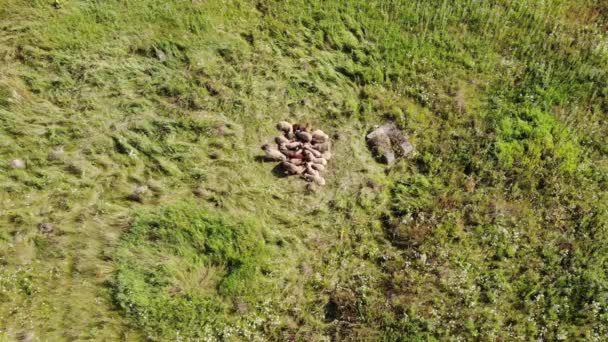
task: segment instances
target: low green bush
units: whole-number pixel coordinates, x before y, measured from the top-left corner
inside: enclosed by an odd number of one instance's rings
[[[116,275],[112,282],[112,291],[115,302],[125,313],[153,339],[175,338],[179,337],[194,338],[222,337],[231,324],[239,325],[232,309],[235,300],[254,305],[264,294],[262,271],[266,264],[268,253],[259,227],[252,223],[237,223],[199,208],[193,204],[177,204],[152,212],[140,215],[125,234],[115,252],[115,256],[118,267]]]

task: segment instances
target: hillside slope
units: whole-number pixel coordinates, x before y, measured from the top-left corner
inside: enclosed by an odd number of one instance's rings
[[[40,340],[405,340],[604,340],[608,333],[608,66],[608,5],[592,0],[432,1],[213,1],[49,1],[0,0],[0,303],[0,338],[8,340],[33,337]],[[273,137],[277,120],[311,123],[331,134],[335,154],[328,166],[327,185],[318,193],[307,193],[301,180],[275,176],[272,164],[258,162],[259,146]],[[416,152],[390,167],[375,162],[366,147],[365,136],[375,125],[391,121],[408,133]]]

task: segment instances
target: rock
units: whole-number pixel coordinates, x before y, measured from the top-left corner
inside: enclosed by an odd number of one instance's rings
[[[10,166],[14,169],[24,169],[26,166],[26,164],[24,160],[20,159],[15,159],[11,161]]]
[[[305,170],[306,169],[302,166],[298,166],[293,164],[286,161],[282,161],[281,165],[285,170],[287,173],[292,174],[302,174]]]
[[[216,151],[209,153],[209,158],[213,160],[215,160],[220,159],[221,155],[221,153]]]
[[[149,189],[146,185],[141,185],[136,187],[133,191],[128,197],[131,200],[135,201],[142,202],[145,194],[147,193]]]
[[[157,48],[154,48],[156,56],[161,63],[166,61],[167,60],[166,55],[163,51]]]
[[[235,312],[242,315],[246,314],[249,310],[249,308],[246,302],[244,302],[241,298],[237,298],[234,303],[234,308]]]
[[[367,135],[367,141],[369,146],[378,161],[388,164],[392,164],[395,160],[395,159],[404,157],[413,151],[413,147],[409,141],[407,134],[397,128],[397,126],[393,123],[389,123],[376,129]]]
[[[277,129],[287,134],[288,133],[292,131],[293,127],[289,122],[285,121],[282,121],[277,124]]]
[[[297,138],[304,142],[310,142],[312,139],[312,135],[309,133],[304,131],[300,131],[296,133]]]
[[[18,341],[23,342],[33,342],[35,338],[34,332],[32,331],[22,331],[18,333],[16,337]]]
[[[45,234],[50,234],[54,232],[54,225],[50,223],[46,222],[45,222],[38,224],[38,229],[40,233]]]
[[[63,147],[59,147],[49,152],[47,159],[51,161],[55,160],[59,160],[63,157],[65,153]]]

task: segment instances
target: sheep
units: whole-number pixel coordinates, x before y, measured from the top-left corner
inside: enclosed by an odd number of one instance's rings
[[[280,145],[285,144],[291,143],[290,142],[290,140],[283,136],[277,136],[275,139],[276,144],[280,146]]]
[[[287,158],[287,156],[270,144],[264,144],[262,147],[265,153],[267,160],[272,161],[285,161]]]
[[[290,157],[289,162],[295,165],[301,165],[305,163],[302,159],[296,158],[291,158]]]
[[[327,160],[324,158],[313,158],[312,162],[315,164],[320,164],[324,166],[327,165]]]
[[[302,144],[301,142],[290,142],[285,144],[285,147],[291,150],[294,150],[299,148],[303,145]]]
[[[323,143],[329,140],[329,136],[322,131],[317,129],[318,130],[313,131],[311,137],[313,142],[322,143]]]
[[[311,132],[311,128],[309,124],[292,124],[286,121],[282,121],[277,124],[277,129],[284,133],[274,139],[275,144],[271,143],[264,144],[262,147],[266,155],[266,160],[279,161],[281,166],[286,174],[297,175],[309,182],[308,189],[317,189],[325,184],[325,180],[320,174],[326,170],[327,161],[332,157],[330,152],[331,146],[329,136],[322,131],[317,129]]]
[[[304,131],[300,131],[296,133],[296,135],[301,141],[306,142],[310,142],[312,139],[312,135],[309,133]]]
[[[307,161],[312,161],[316,158],[313,153],[307,150],[300,150],[305,152],[303,152],[304,156],[304,159]]]
[[[287,173],[292,174],[302,174],[305,170],[306,169],[302,166],[298,166],[286,161],[282,161],[284,162],[281,162],[281,166],[284,168]]]
[[[280,121],[277,125],[277,129],[287,134],[287,133],[292,131],[293,129],[293,125],[286,121]]]
[[[312,148],[309,148],[305,147],[304,150],[310,152],[315,158],[319,158],[322,157],[322,153]]]
[[[316,170],[320,172],[323,172],[325,170],[325,166],[322,164],[312,163],[311,167]]]
[[[330,151],[331,147],[331,143],[328,141],[326,141],[326,142],[314,144],[313,147],[313,148],[322,153],[325,152]]]
[[[305,180],[314,182],[316,184],[321,186],[325,185],[325,179],[322,177],[318,175],[304,174],[303,177]]]
[[[319,172],[312,167],[313,163],[309,162],[307,163],[306,164],[306,173],[314,176],[318,176],[319,174]]]

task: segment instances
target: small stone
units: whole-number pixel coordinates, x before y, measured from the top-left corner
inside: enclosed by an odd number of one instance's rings
[[[18,341],[23,342],[33,342],[35,338],[34,332],[32,331],[22,331],[18,333],[16,337]]]
[[[40,233],[45,234],[50,234],[54,232],[54,225],[50,223],[46,222],[45,222],[38,224],[38,229]]]
[[[13,159],[10,164],[12,168],[17,169],[24,169],[26,166],[26,164],[24,160],[20,159]]]
[[[57,148],[49,152],[48,156],[48,160],[58,160],[62,158],[64,156],[65,152],[62,146]]]
[[[235,312],[242,315],[247,313],[249,310],[247,303],[240,299],[237,299],[234,304],[234,306]]]
[[[167,58],[166,59],[166,54],[161,50],[157,48],[154,48],[156,56],[160,62],[165,62]]]
[[[216,151],[214,152],[213,152],[209,154],[209,158],[215,160],[219,159],[221,156],[222,155],[218,152]]]
[[[145,185],[140,185],[139,187],[138,185],[128,197],[131,200],[141,202],[143,199],[143,195],[148,192],[149,188]]]

